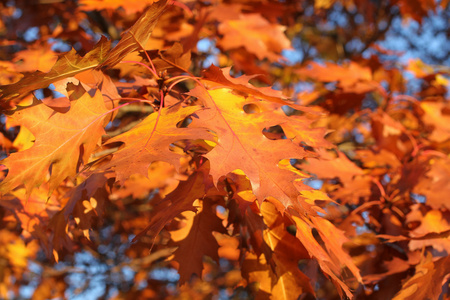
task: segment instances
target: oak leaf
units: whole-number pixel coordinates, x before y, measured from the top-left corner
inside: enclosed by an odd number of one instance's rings
[[[438,299],[442,291],[442,287],[446,278],[448,278],[448,271],[450,268],[450,256],[443,257],[433,262],[433,256],[430,252],[423,256],[421,262],[415,267],[415,274],[403,283],[402,288],[395,296],[393,300],[434,299]]]
[[[145,45],[149,38],[151,33],[159,18],[166,8],[167,0],[161,0],[148,8],[135,23],[122,37],[118,44],[110,51],[111,42],[103,36],[93,49],[87,53],[84,57],[79,56],[74,49],[62,55],[48,73],[38,71],[22,78],[19,82],[5,86],[0,86],[0,100],[7,101],[20,95],[25,95],[37,89],[44,88],[48,86],[55,81],[70,77],[87,70],[94,68],[104,69],[109,68],[117,64],[128,54],[140,48],[140,45]]]
[[[110,41],[107,41],[105,37],[102,37],[95,47],[83,57],[77,54],[74,49],[60,56],[49,72],[45,73],[38,71],[26,76],[19,81],[13,84],[4,86],[0,86],[0,98],[2,101],[6,101],[18,96],[23,96],[37,89],[44,88],[48,86],[55,81],[70,77],[89,69],[96,67],[99,63],[105,59],[110,49]]]
[[[135,199],[144,199],[149,196],[150,193],[156,190],[160,196],[164,196],[177,187],[178,183],[176,176],[177,172],[174,166],[166,162],[159,161],[152,164],[148,170],[148,175],[146,176],[136,174],[127,179],[119,189],[111,194],[110,199],[122,199],[130,196]]]
[[[181,155],[169,150],[171,144],[181,140],[207,139],[212,137],[206,130],[199,128],[178,128],[177,124],[181,122],[187,117],[199,111],[202,108],[193,106],[189,107],[180,107],[180,105],[176,105],[168,108],[164,108],[158,113],[154,113],[150,115],[132,129],[109,140],[108,143],[121,142],[126,143],[123,147],[113,154],[111,161],[107,163],[103,169],[114,168],[117,175],[117,182],[122,183],[133,174],[139,174],[147,176],[149,166],[156,161],[164,161],[170,163],[179,169]]]
[[[273,258],[276,265],[277,284],[274,288],[273,293],[277,295],[276,298],[281,299],[297,299],[301,293],[309,293],[314,295],[314,291],[307,276],[298,269],[298,261],[301,259],[309,259],[310,255],[298,239],[287,231],[287,226],[291,225],[287,217],[283,217],[278,211],[275,206],[268,202],[263,202],[261,206],[261,212],[268,228],[264,232],[264,237],[267,243],[273,251]]]
[[[341,289],[337,290],[351,298],[352,294],[349,288],[341,279],[342,266],[347,266],[359,282],[363,282],[359,270],[354,263],[349,255],[342,248],[343,243],[347,242],[348,240],[344,233],[338,229],[331,223],[327,220],[320,217],[309,216],[309,218],[299,215],[294,211],[291,216],[297,228],[296,236],[300,240],[311,256],[316,259],[324,273],[330,276],[335,285]]]
[[[51,176],[49,182],[49,193],[55,189],[64,179],[75,175],[79,163],[86,163],[91,153],[92,153],[104,132],[103,123],[109,112],[105,107],[102,95],[98,92],[92,97],[86,93],[79,99],[72,102],[71,109],[65,114],[58,113],[46,106],[36,102],[33,106],[17,109],[12,116],[16,122],[28,128],[36,138],[34,145],[26,150],[12,154],[1,162],[9,169],[8,175],[0,185],[0,192],[4,194],[23,184],[30,195],[32,188],[39,186],[45,178],[51,166]]]
[[[364,174],[363,170],[347,158],[345,154],[341,152],[338,152],[338,156],[334,157],[333,155],[326,151],[320,149],[320,158],[307,158],[307,164],[302,165],[302,169],[317,175],[317,177],[324,179],[327,178],[340,178],[341,182],[346,183],[351,183],[355,176]]]
[[[193,206],[195,200],[203,198],[206,194],[205,181],[209,181],[207,177],[206,180],[203,172],[195,172],[185,181],[181,181],[175,190],[170,193],[158,203],[154,203],[153,206],[154,214],[146,228],[137,235],[133,240],[134,241],[138,240],[141,237],[148,233],[153,237],[155,237],[160,233],[164,226],[180,214],[186,211],[197,211],[197,208]]]
[[[450,223],[446,220],[449,220],[450,215],[448,212],[444,213],[438,210],[432,210],[428,212],[419,220],[421,223],[419,226],[410,232],[410,237],[421,237],[431,233],[441,233],[450,230]],[[409,242],[409,248],[412,250],[422,249],[424,247],[430,246],[438,251],[442,252],[446,251],[448,254],[450,251],[450,240],[447,238],[430,239],[424,240],[420,240],[414,239]]]
[[[187,72],[191,63],[191,55],[190,51],[186,52],[183,51],[183,47],[180,43],[176,42],[172,47],[166,50],[156,50],[146,51],[147,55],[152,59],[153,64],[158,72],[166,70],[172,73],[175,71]],[[146,58],[146,55],[142,54],[140,55],[144,58]]]
[[[133,26],[123,34],[118,44],[110,51],[105,59],[101,62],[97,68],[105,69],[113,66],[120,62],[126,55],[141,48],[141,46],[146,45],[155,26],[159,18],[164,12],[167,6],[167,0],[160,0],[147,8]]]
[[[421,102],[420,106],[424,112],[423,120],[425,124],[432,126],[433,130],[429,138],[431,140],[439,143],[447,141],[450,137],[450,105],[444,101],[444,103],[438,102]]]
[[[241,267],[242,276],[246,279],[248,284],[255,284],[257,289],[254,293],[255,299],[270,299],[270,295],[272,294],[272,289],[276,281],[276,277],[271,269],[264,256],[258,256],[255,254],[250,252],[246,252],[244,260]]]
[[[306,67],[297,71],[298,75],[303,75],[317,81],[324,82],[337,82],[338,87],[341,88],[343,93],[364,93],[372,91],[376,89],[379,84],[373,80],[370,68],[362,66],[352,61],[348,66],[341,66],[327,62],[324,66],[313,62]]]
[[[80,2],[82,10],[99,10],[106,9],[117,10],[120,6],[129,14],[138,12],[143,10],[147,6],[159,0],[127,0],[126,3],[122,0],[81,0]]]
[[[16,70],[20,72],[33,72],[37,70],[39,71],[46,72],[50,71],[51,67],[56,61],[57,57],[56,53],[51,50],[51,45],[45,45],[40,47],[37,45],[29,49],[20,51],[16,53],[13,60],[16,64]]]
[[[279,54],[286,49],[290,49],[290,42],[284,34],[285,27],[280,25],[272,24],[259,14],[242,14],[238,20],[227,20],[222,22],[218,28],[223,37],[218,44],[222,49],[227,50],[243,47],[249,52],[255,54],[259,60],[266,58],[272,61],[276,61],[283,57]]]
[[[208,69],[203,71],[204,78],[208,80],[218,84],[223,85],[236,91],[255,96],[255,97],[284,105],[293,105],[295,104],[287,101],[288,99],[281,91],[275,90],[270,87],[256,87],[249,83],[249,81],[257,76],[253,76],[243,75],[237,78],[232,77],[230,74],[231,67],[228,67],[221,69],[212,64]],[[301,109],[301,107],[297,106],[292,107]]]
[[[287,116],[266,111],[262,111],[254,113],[245,113],[243,106],[250,103],[262,110],[264,106],[258,106],[258,101],[252,100],[236,94],[232,90],[224,88],[209,90],[197,87],[188,93],[200,99],[208,109],[197,112],[199,118],[193,120],[192,127],[208,128],[216,133],[218,137],[217,145],[211,151],[204,156],[211,161],[211,168],[210,172],[215,181],[235,170],[241,170],[247,175],[251,182],[253,191],[260,203],[269,196],[276,198],[286,207],[290,205],[297,205],[298,190],[294,182],[302,177],[301,173],[291,167],[279,162],[285,159],[302,158],[307,155],[302,147],[287,139],[270,140],[262,133],[265,128],[292,121]]]
[[[208,256],[218,263],[219,259],[218,251],[219,245],[212,232],[226,233],[226,230],[222,224],[222,220],[217,216],[212,199],[206,198],[201,201],[201,211],[194,215],[191,226],[186,226],[180,231],[176,232],[171,232],[171,238],[179,240],[174,244],[180,246],[174,253],[174,260],[180,264],[178,270],[180,277],[180,285],[190,280],[191,276],[195,274],[200,277],[203,269],[203,256]],[[176,237],[185,232],[188,231],[187,235],[181,241]]]

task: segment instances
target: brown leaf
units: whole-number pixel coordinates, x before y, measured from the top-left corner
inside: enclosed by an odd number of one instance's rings
[[[208,256],[217,262],[219,261],[218,250],[219,246],[212,232],[226,233],[226,229],[222,226],[222,221],[216,214],[214,205],[212,205],[212,199],[206,198],[201,201],[202,205],[201,211],[194,216],[193,222],[186,237],[176,243],[174,243],[180,247],[174,252],[174,260],[179,263],[178,271],[180,275],[180,284],[183,284],[188,281],[194,273],[201,278],[203,267],[203,256]]]
[[[197,199],[202,199],[206,194],[204,180],[205,182],[204,174],[201,172],[197,172],[188,177],[188,181],[181,181],[176,189],[165,197],[164,199],[153,208],[155,213],[146,228],[133,239],[133,242],[137,240],[148,232],[154,237],[158,235],[167,223],[173,220],[177,216],[183,212],[188,211],[196,211],[197,209],[193,206],[193,202]]]
[[[268,229],[264,230],[264,237],[267,243],[273,251],[273,258],[276,266],[277,282],[274,288],[275,299],[297,299],[300,294],[308,292],[313,295],[315,294],[308,277],[299,270],[297,262],[301,259],[309,259],[310,256],[305,248],[298,239],[287,231],[287,227],[291,225],[287,217],[283,217],[278,211],[275,206],[268,202],[263,202],[261,206],[261,212]]]

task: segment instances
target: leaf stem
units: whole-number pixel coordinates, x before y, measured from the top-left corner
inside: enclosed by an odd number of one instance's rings
[[[153,72],[152,72],[155,77],[157,80],[161,79],[157,74],[156,68],[155,67],[153,63],[151,58],[149,56],[144,47],[140,42],[135,36],[133,32],[130,31],[130,33],[135,40],[135,41],[138,45],[144,52],[148,60],[151,65]]]
[[[156,74],[156,70],[154,68],[153,63],[152,65],[153,69],[151,68],[147,65],[141,62],[135,61],[122,61],[119,63],[133,63],[138,64],[142,66],[143,66],[148,69],[151,73],[157,80],[161,78]]]
[[[189,16],[189,17],[193,17],[194,14],[193,13],[189,7],[183,3],[175,0],[173,0],[168,3],[170,5],[177,6],[181,8],[185,11],[186,11]]]

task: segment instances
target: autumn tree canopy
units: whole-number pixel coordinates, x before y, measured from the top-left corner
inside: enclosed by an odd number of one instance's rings
[[[403,0],[220,0],[208,1],[176,0],[71,0],[10,0],[0,2],[0,105],[1,109],[0,214],[0,299],[13,299],[291,299],[450,299],[450,196],[449,1]]]

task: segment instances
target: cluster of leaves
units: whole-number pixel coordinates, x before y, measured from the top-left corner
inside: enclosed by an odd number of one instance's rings
[[[396,18],[421,22],[429,11],[448,10],[448,2],[416,1],[260,1],[108,1],[82,0],[30,5],[19,0],[0,6],[0,60],[0,103],[3,114],[0,142],[3,151],[0,208],[0,298],[24,297],[22,287],[33,287],[33,299],[96,294],[91,285],[100,277],[103,288],[99,296],[118,299],[221,296],[281,299],[335,298],[382,299],[445,299],[449,298],[450,206],[445,198],[450,192],[450,117],[448,68],[428,65],[418,59],[402,64],[381,58],[397,54],[378,45]],[[281,52],[300,42],[301,62],[289,65]],[[337,14],[352,21],[344,25],[333,21]],[[362,46],[358,50],[351,46],[357,38]],[[263,85],[274,81],[278,90]],[[212,59],[216,65],[205,65]]]

